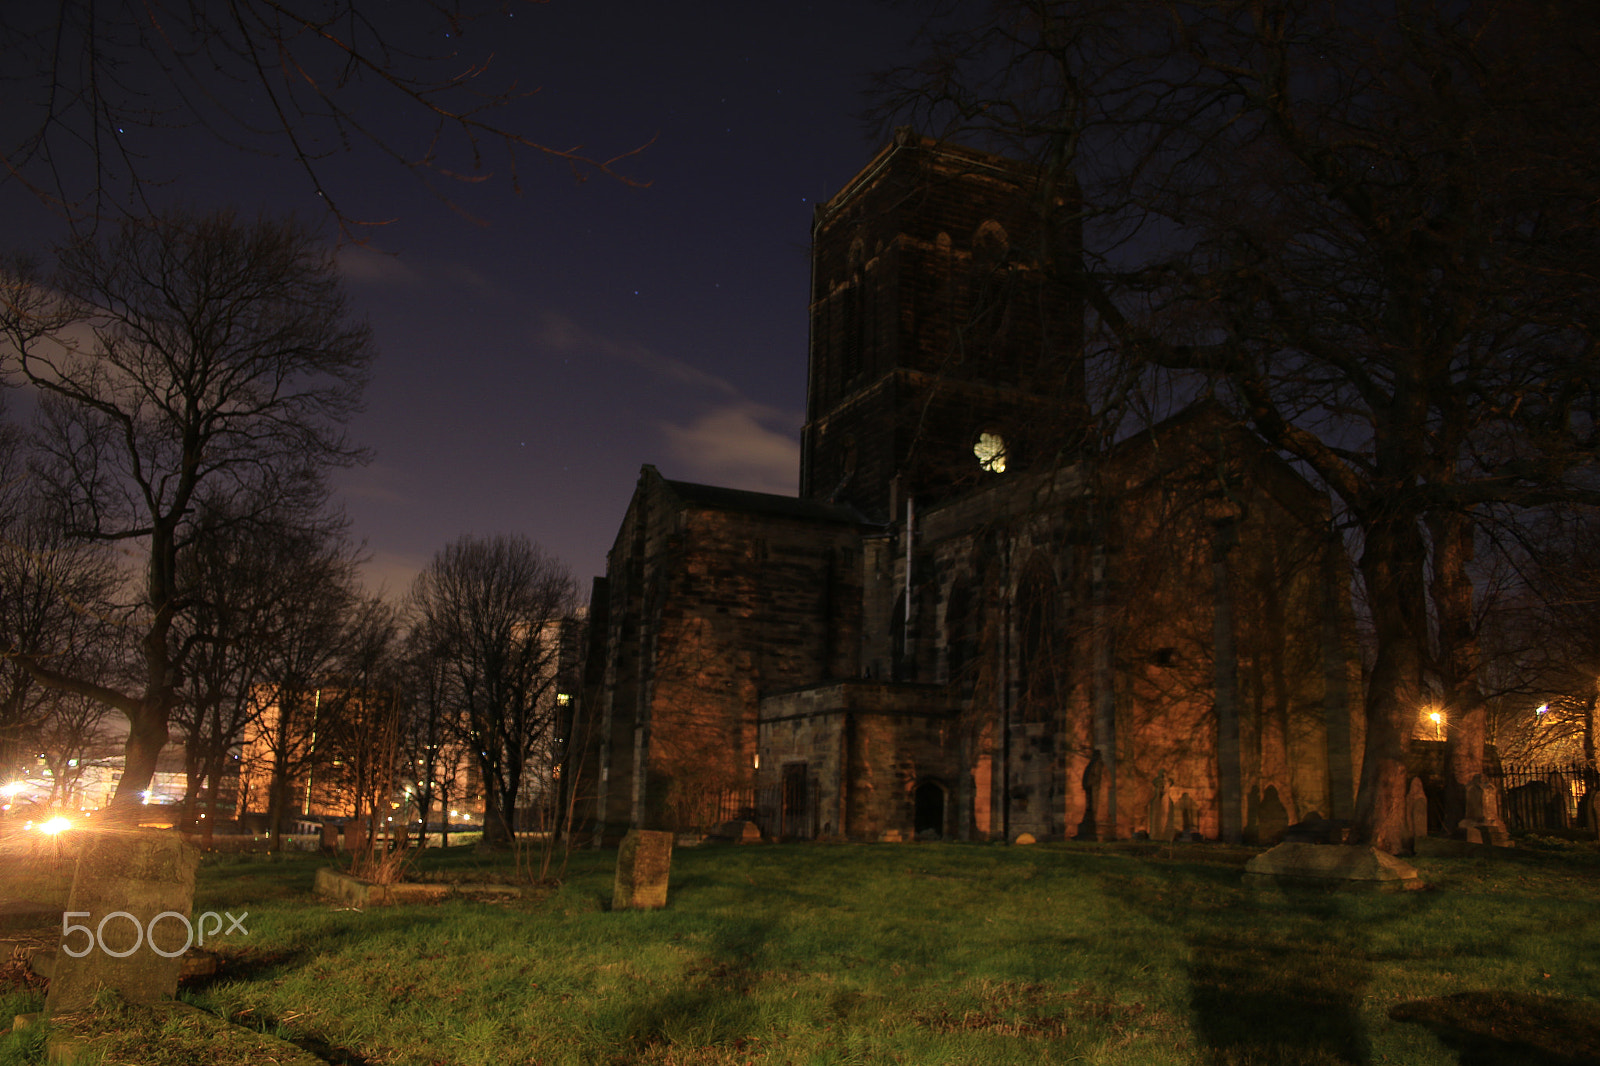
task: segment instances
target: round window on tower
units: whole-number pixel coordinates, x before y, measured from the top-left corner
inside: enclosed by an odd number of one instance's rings
[[[1002,437],[995,433],[983,432],[972,449],[982,469],[994,473],[1003,473],[1006,468],[1006,446]]]

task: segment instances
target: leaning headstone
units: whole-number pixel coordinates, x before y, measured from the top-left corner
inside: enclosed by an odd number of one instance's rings
[[[1428,836],[1428,800],[1421,777],[1413,777],[1406,796],[1406,835],[1413,838]]]
[[[1421,888],[1422,881],[1415,867],[1389,854],[1371,847],[1347,845],[1323,845],[1304,843],[1283,843],[1251,859],[1245,866],[1246,880],[1392,891]]]
[[[633,829],[626,834],[619,848],[612,905],[613,910],[638,909],[656,909],[666,906],[673,838],[672,832]]]
[[[100,991],[110,989],[132,1004],[169,1000],[175,995],[184,951],[191,939],[189,919],[200,852],[174,832],[105,830],[92,833],[83,844],[65,916],[60,949],[51,976],[45,1008],[48,1014],[89,1008]]]

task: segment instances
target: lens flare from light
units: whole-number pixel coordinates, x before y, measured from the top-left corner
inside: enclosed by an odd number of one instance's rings
[[[58,816],[40,824],[37,829],[42,833],[53,836],[71,828],[72,823],[68,818]]]

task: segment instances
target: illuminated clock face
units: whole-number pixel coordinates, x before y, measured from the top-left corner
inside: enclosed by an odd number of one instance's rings
[[[1006,448],[1004,440],[997,434],[986,432],[980,435],[973,450],[983,470],[995,473],[1003,473],[1006,468]]]

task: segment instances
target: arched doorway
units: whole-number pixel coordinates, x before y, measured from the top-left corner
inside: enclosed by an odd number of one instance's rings
[[[947,795],[945,787],[936,781],[926,780],[917,785],[914,796],[914,825],[915,833],[920,839],[927,830],[943,838],[946,832],[946,817]]]

